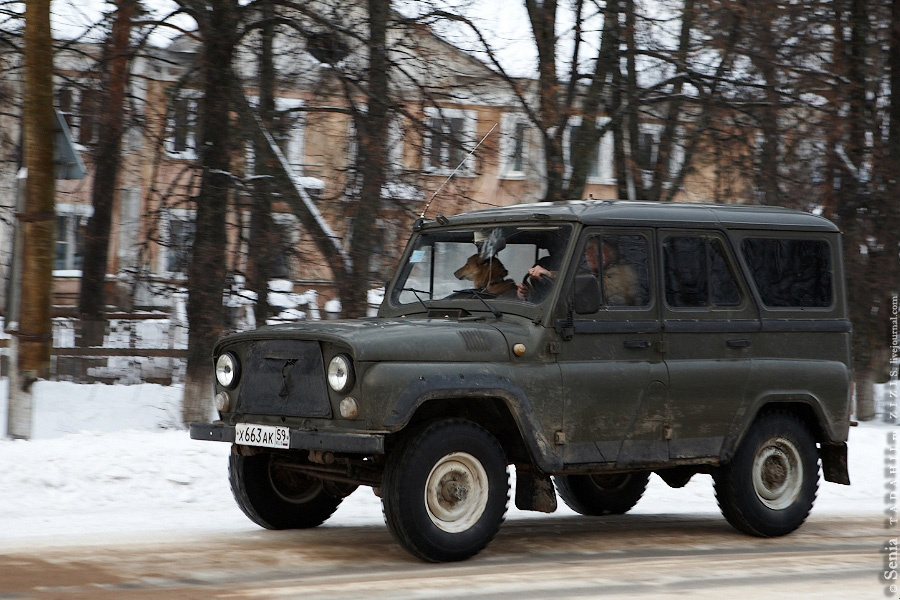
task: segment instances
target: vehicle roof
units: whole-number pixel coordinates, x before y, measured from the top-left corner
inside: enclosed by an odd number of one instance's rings
[[[423,226],[474,224],[488,222],[507,222],[527,220],[580,222],[586,225],[622,225],[626,224],[703,226],[710,225],[731,228],[754,228],[839,232],[838,227],[827,219],[808,213],[780,207],[729,204],[639,202],[616,200],[583,200],[549,203],[522,204],[474,211],[426,222]]]

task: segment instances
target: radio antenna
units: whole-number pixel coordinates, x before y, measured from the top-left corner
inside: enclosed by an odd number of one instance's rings
[[[491,128],[468,154],[463,159],[436,191],[428,201],[419,217],[420,219],[424,218],[427,211],[434,199],[443,188],[453,177],[456,173],[475,152],[478,148],[493,131],[496,128],[497,124],[496,122]]]

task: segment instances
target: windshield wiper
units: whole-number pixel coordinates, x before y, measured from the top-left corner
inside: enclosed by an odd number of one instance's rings
[[[429,311],[429,308],[419,295],[419,293],[426,294],[430,294],[430,292],[410,287],[403,287],[400,291],[408,291],[412,292],[421,305],[425,308],[426,312]]]
[[[498,320],[502,318],[502,313],[486,301],[486,300],[482,294],[482,292],[475,288],[469,288],[465,289],[459,290],[454,290],[454,293],[470,293],[479,299]]]

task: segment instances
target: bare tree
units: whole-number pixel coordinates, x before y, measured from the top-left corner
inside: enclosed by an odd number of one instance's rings
[[[271,198],[274,192],[271,175],[278,165],[271,160],[262,160],[270,155],[257,136],[253,144],[255,161],[253,192],[251,196],[249,237],[247,241],[248,249],[248,288],[256,293],[257,299],[254,307],[256,324],[265,324],[269,314],[268,290],[272,264],[281,244],[276,244],[277,238],[271,212]],[[265,128],[271,130],[275,113],[275,70],[273,50],[276,27],[273,6],[269,1],[261,3],[261,15],[258,78],[259,100],[259,116]]]
[[[79,311],[86,322],[105,323],[100,320],[105,310],[105,286],[109,246],[109,235],[120,164],[121,144],[125,122],[126,90],[130,65],[132,19],[137,10],[136,0],[117,0],[114,19],[110,35],[104,46],[103,76],[99,86],[98,141],[94,157],[94,178],[92,192],[93,214],[89,220],[85,234],[85,243],[79,304]],[[94,336],[88,336],[93,346],[102,341],[103,329],[95,326]]]
[[[180,6],[195,19],[202,42],[199,70],[203,91],[203,105],[199,115],[199,133],[203,144],[197,149],[202,172],[199,192],[195,199],[196,208],[195,231],[188,274],[188,291],[187,314],[189,326],[189,339],[183,410],[183,421],[187,423],[206,419],[211,411],[212,373],[210,358],[213,345],[222,334],[224,315],[222,297],[226,282],[226,217],[233,190],[231,168],[235,143],[232,125],[232,102],[234,83],[230,67],[239,38],[240,8],[237,0],[207,2],[200,0],[180,0]]]
[[[900,98],[896,85],[897,9],[894,2],[890,10],[872,10],[872,6],[860,0],[850,0],[846,3],[835,2],[835,28],[849,33],[835,49],[842,53],[843,77],[833,110],[834,114],[846,114],[841,136],[831,150],[837,155],[834,198],[835,218],[845,231],[845,254],[848,267],[849,299],[853,326],[853,362],[857,396],[857,416],[862,420],[874,418],[876,411],[872,383],[886,380],[888,371],[890,296],[900,290],[897,232],[900,228],[900,212],[896,206],[897,174],[896,160],[891,152],[897,143],[898,126],[894,118]],[[890,116],[879,114],[879,89],[890,89]],[[891,124],[886,128],[881,124],[888,119]],[[879,48],[889,48],[885,54]]]

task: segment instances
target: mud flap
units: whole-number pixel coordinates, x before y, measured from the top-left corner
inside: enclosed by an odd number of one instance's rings
[[[516,481],[515,504],[521,510],[527,510],[553,514],[557,508],[557,500],[554,486],[550,476],[536,471],[530,467],[520,467],[516,466]]]
[[[827,481],[845,485],[850,485],[848,466],[848,452],[846,443],[832,445],[823,443],[820,447],[820,453],[824,478]]]

